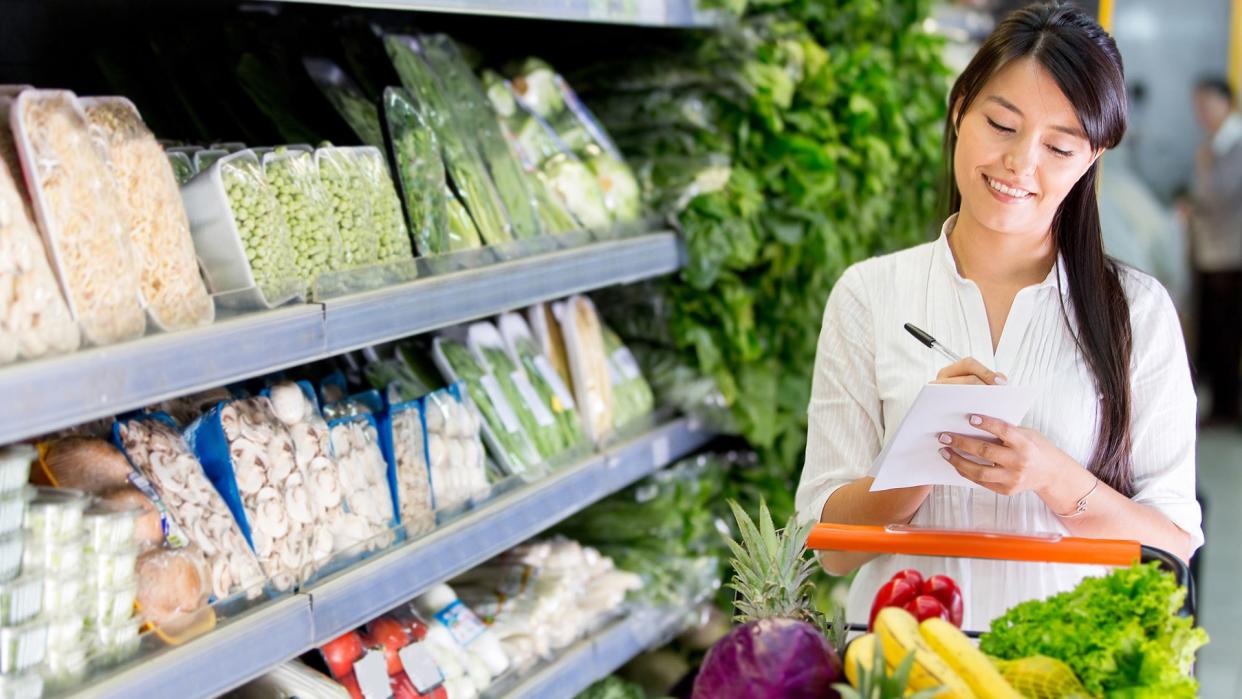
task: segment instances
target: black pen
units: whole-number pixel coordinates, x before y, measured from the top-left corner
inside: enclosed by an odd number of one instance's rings
[[[921,329],[907,322],[904,326],[905,330],[913,336],[920,342],[929,348],[938,352],[953,363],[961,361],[962,357],[947,348],[929,334]]]

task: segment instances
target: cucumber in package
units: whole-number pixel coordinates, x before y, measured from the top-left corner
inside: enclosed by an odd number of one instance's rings
[[[572,447],[584,442],[583,425],[570,389],[548,359],[540,350],[524,317],[517,313],[507,313],[498,318],[498,326],[510,356],[520,363],[535,390],[550,407],[567,445]]]

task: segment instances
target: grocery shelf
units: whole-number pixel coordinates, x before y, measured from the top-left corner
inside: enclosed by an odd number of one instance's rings
[[[566,466],[539,481],[516,488],[463,515],[426,536],[366,560],[306,590],[236,616],[204,636],[136,661],[77,690],[72,696],[93,697],[175,696],[184,699],[215,696],[242,684],[419,594],[430,586],[462,572],[558,523],[563,519],[703,446],[713,436],[692,418],[674,418]]]
[[[544,699],[548,697],[573,697],[593,683],[612,673],[631,659],[646,650],[666,642],[686,626],[689,609],[640,607],[607,626],[599,632],[570,646],[552,661],[539,667],[513,684],[498,687],[489,696],[517,699]]]
[[[720,23],[718,12],[697,10],[695,0],[285,0],[295,2],[363,7],[398,10],[483,15],[550,20],[677,28],[710,27]]]
[[[711,436],[687,418],[679,418],[564,468],[541,480],[503,495],[411,544],[394,549],[309,590],[316,635],[325,641],[363,623],[422,592],[430,586],[465,571],[551,527],[567,517],[701,447]]]
[[[313,633],[310,599],[304,595],[292,595],[262,606],[227,622],[205,635],[181,646],[168,648],[124,671],[82,687],[75,695],[103,698],[162,697],[176,696],[182,698],[215,696],[257,677],[276,665],[304,652]]]
[[[682,254],[675,233],[662,231],[529,256],[476,269],[433,276],[386,288],[330,300],[233,317],[222,317],[210,326],[174,333],[150,335],[139,340],[0,368],[0,445],[141,407],[165,399],[269,373],[375,343],[442,328],[541,301],[670,273],[682,266]]]

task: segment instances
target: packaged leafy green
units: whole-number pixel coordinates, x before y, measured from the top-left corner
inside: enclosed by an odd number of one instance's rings
[[[494,375],[486,372],[467,347],[458,341],[442,336],[433,341],[434,360],[447,380],[464,382],[470,397],[484,417],[484,436],[493,455],[506,473],[526,478],[537,477],[541,472],[541,461],[538,452],[523,429],[517,414]]]
[[[344,251],[331,202],[320,178],[319,169],[311,151],[278,147],[273,151],[265,153],[262,159],[265,177],[275,194],[290,234],[290,240],[299,276],[308,288],[313,286],[320,274],[335,269],[344,263]]]
[[[568,446],[576,445],[584,441],[583,426],[571,391],[548,359],[542,354],[524,317],[517,313],[507,313],[499,317],[497,323],[509,354],[518,360],[535,390],[550,408]]]
[[[447,252],[445,237],[450,235],[445,193],[446,182],[439,140],[410,93],[403,88],[389,88],[384,91],[384,109],[399,179],[404,196],[409,226],[420,255],[431,256]],[[477,242],[477,231],[473,236]]]
[[[502,133],[481,83],[462,57],[455,43],[447,35],[438,34],[423,37],[425,58],[434,72],[440,76],[456,114],[457,122],[465,127],[475,138],[509,214],[515,236],[524,239],[538,236],[544,233],[535,209],[533,196],[529,189],[523,168]]]
[[[347,74],[334,62],[325,58],[307,57],[302,60],[305,67],[312,80],[358,137],[363,144],[383,149],[384,144],[383,134],[378,109],[362,92]]]
[[[439,139],[445,166],[461,201],[469,211],[484,241],[491,246],[513,240],[513,229],[503,202],[479,152],[463,130],[463,126],[455,121],[453,108],[439,79],[431,70],[421,55],[422,47],[418,39],[405,35],[390,34],[385,37],[385,46],[402,83],[416,98],[420,109]]]
[[[453,191],[446,184],[444,190],[448,225],[441,233],[445,236],[439,244],[441,252],[452,252],[480,247],[482,243],[478,230],[469,212]]]
[[[607,353],[608,369],[614,397],[614,425],[620,429],[636,419],[651,412],[654,408],[654,395],[650,386],[645,379],[633,354],[616,333],[606,325],[601,325],[605,352]]]
[[[566,450],[570,444],[567,437],[560,428],[548,399],[537,391],[524,370],[508,355],[502,337],[494,324],[485,321],[470,325],[468,332],[468,346],[480,364],[495,377],[506,398],[514,408],[522,427],[544,459],[548,459]]]
[[[541,176],[555,194],[585,227],[592,230],[605,230],[612,225],[612,217],[608,209],[606,198],[594,173],[571,153],[560,153],[545,161],[540,170]]]

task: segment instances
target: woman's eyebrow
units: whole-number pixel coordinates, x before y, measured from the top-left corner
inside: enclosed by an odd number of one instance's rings
[[[1025,116],[1021,110],[1011,102],[998,95],[990,95],[984,100],[993,102],[1014,113],[1020,116]],[[1060,125],[1054,125],[1049,128],[1074,137],[1087,140],[1087,136],[1082,129],[1075,127]]]

